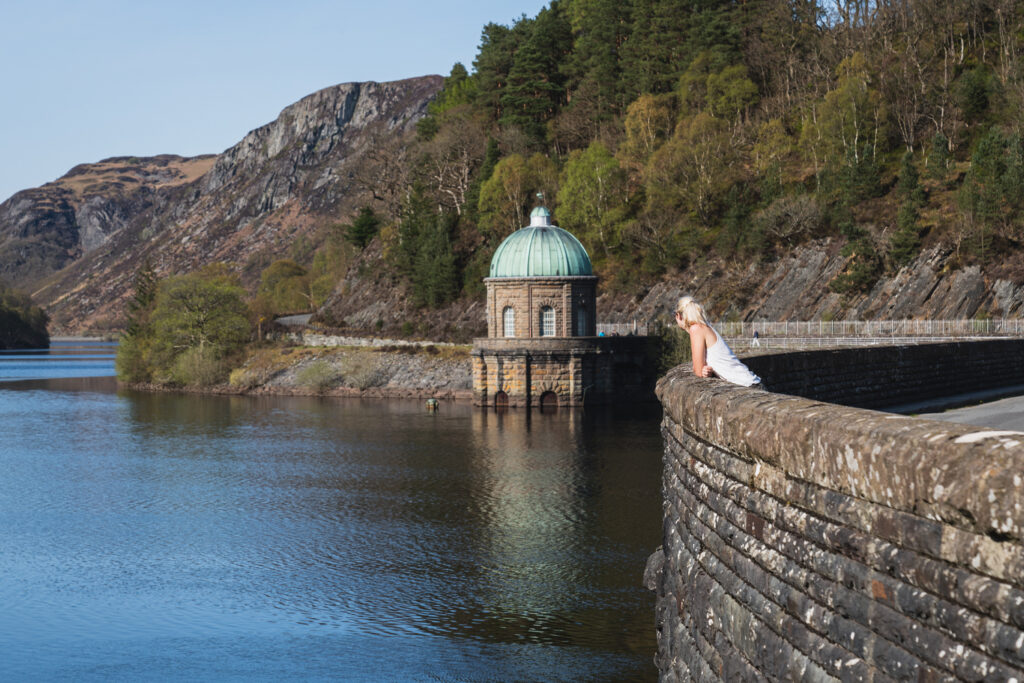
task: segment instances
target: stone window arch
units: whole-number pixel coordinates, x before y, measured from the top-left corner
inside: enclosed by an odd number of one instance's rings
[[[556,318],[554,308],[550,306],[543,306],[540,310],[540,336],[545,337],[551,337],[556,336]]]
[[[515,313],[514,308],[510,306],[506,306],[503,310],[502,315],[502,331],[504,337],[515,337]]]

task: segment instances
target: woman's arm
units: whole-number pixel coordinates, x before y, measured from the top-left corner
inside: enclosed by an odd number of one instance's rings
[[[696,323],[690,326],[689,331],[693,369],[695,375],[699,377],[711,377],[711,369],[706,363],[706,341],[702,325]]]

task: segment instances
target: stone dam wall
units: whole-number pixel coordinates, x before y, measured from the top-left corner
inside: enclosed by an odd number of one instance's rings
[[[877,348],[778,355],[749,360],[778,392],[806,389],[811,398],[760,391],[694,377],[688,366],[677,368],[659,382],[658,395],[664,406],[663,546],[649,559],[644,581],[657,594],[658,666],[663,681],[809,680],[1024,681],[1024,433],[992,431],[824,402],[849,399],[859,405],[905,404],[943,392],[979,388],[970,373],[950,366],[962,361],[980,372],[991,352],[988,379],[1013,384],[1004,364],[1011,349],[1024,356],[1024,342],[980,342],[882,350]]]

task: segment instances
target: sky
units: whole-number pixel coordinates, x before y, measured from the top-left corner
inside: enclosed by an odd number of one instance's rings
[[[115,156],[192,155],[221,152],[241,140],[248,131],[274,120],[282,109],[306,95],[334,84],[356,81],[388,81],[430,74],[447,75],[456,61],[471,69],[485,23],[510,24],[523,14],[533,17],[547,3],[540,0],[244,0],[0,0],[0,202],[19,190],[53,181],[76,165]]]

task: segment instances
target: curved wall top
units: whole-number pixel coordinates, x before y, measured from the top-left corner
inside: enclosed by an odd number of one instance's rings
[[[664,407],[666,517],[662,548],[652,556],[645,575],[648,586],[658,593],[659,667],[663,680],[807,679],[812,680],[1024,680],[1024,435],[873,411],[695,378],[687,367],[677,368],[659,382],[657,391]],[[863,405],[907,403],[940,387],[975,381],[949,366],[958,362],[989,369],[988,382],[1015,383],[1010,355],[1024,356],[1024,341],[967,347],[962,344],[932,345],[927,349],[851,350],[748,358],[753,369],[775,388],[848,398]],[[917,389],[903,392],[893,381],[916,379]]]

